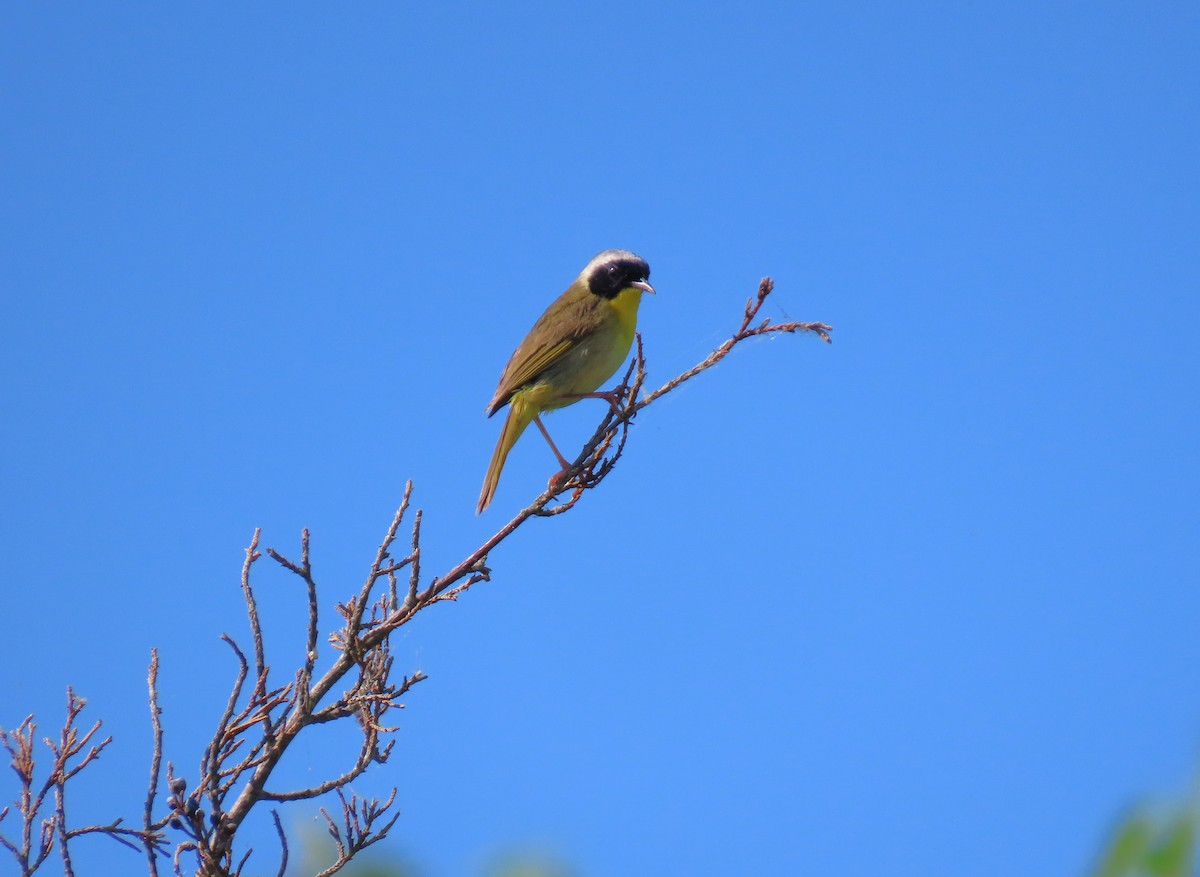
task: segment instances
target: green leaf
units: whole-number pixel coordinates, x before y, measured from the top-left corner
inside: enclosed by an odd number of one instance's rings
[[[1196,816],[1190,809],[1186,809],[1175,815],[1169,826],[1160,832],[1153,846],[1144,857],[1143,867],[1146,872],[1154,877],[1187,877],[1191,874],[1195,858],[1197,829]]]
[[[1119,827],[1105,854],[1092,873],[1092,877],[1132,877],[1137,874],[1150,848],[1154,833],[1154,827],[1150,820],[1141,812],[1136,812],[1127,817]]]

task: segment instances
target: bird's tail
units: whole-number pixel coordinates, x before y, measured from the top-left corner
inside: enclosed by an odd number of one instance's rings
[[[497,487],[501,472],[509,452],[512,447],[536,414],[536,409],[530,409],[514,400],[510,407],[486,473],[477,508],[477,514],[486,509],[492,500]]]

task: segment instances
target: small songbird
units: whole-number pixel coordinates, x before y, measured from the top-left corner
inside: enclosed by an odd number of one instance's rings
[[[635,333],[638,308],[643,292],[655,292],[647,281],[650,271],[647,262],[628,250],[610,249],[596,255],[567,289],[544,312],[514,352],[504,370],[493,398],[485,410],[489,417],[506,404],[511,406],[486,473],[476,513],[482,512],[492,501],[508,452],[531,421],[536,424],[565,470],[570,464],[556,448],[539,416],[542,412],[560,408],[584,398],[604,398],[615,404],[613,395],[595,392],[616,371],[628,355]]]

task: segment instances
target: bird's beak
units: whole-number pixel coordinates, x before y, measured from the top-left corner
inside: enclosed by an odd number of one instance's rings
[[[647,281],[639,280],[630,284],[631,287],[639,289],[654,294],[655,290]]]

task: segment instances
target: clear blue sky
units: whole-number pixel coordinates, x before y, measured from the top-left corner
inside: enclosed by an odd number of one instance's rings
[[[425,511],[425,570],[444,571],[541,490],[554,462],[534,433],[516,447],[492,510],[477,518],[473,507],[499,425],[482,414],[507,356],[542,309],[598,249],[627,246],[649,259],[658,293],[641,311],[652,382],[687,368],[730,333],[761,275],[778,281],[769,316],[832,322],[834,346],[795,336],[754,343],[641,417],[615,475],[568,516],[533,523],[491,556],[495,580],[412,624],[395,643],[398,667],[431,675],[409,698],[392,763],[359,790],[399,785],[402,814],[389,849],[433,875],[481,875],[492,858],[516,847],[548,850],[586,877],[679,874],[997,875],[1081,873],[1122,808],[1143,797],[1186,792],[1195,773],[1200,732],[1200,402],[1200,6],[1193,2],[384,4],[8,4],[0,15],[0,367],[0,586],[4,608],[0,727],[36,710],[47,732],[61,720],[65,686],[73,684],[117,741],[75,787],[79,818],[136,817],[147,771],[146,660],[159,646],[168,756],[192,776],[235,668],[218,634],[247,638],[237,575],[254,526],[267,544],[294,553],[308,525],[326,612],[358,586],[409,477]],[[262,563],[257,581],[282,677],[302,653],[300,589]],[[292,753],[289,778],[322,778],[351,757],[321,738]],[[137,856],[97,840],[77,851],[84,873],[139,873]],[[587,402],[549,421],[564,449],[578,447],[604,408]],[[273,874],[274,842],[263,831],[254,862]],[[293,831],[315,826],[311,805],[285,811]]]

